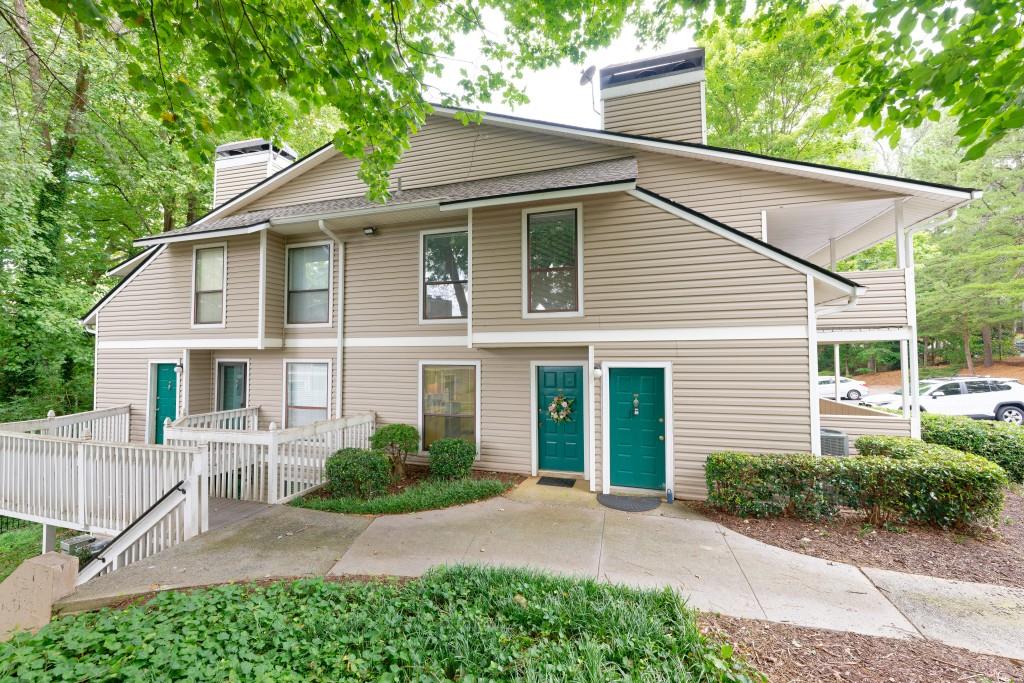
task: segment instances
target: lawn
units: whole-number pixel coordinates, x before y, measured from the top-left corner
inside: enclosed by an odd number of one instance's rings
[[[318,578],[261,585],[231,585],[190,592],[164,592],[144,605],[61,618],[34,635],[22,634],[0,647],[0,679],[25,681],[82,680],[307,681],[620,681],[764,681],[763,677],[734,655],[732,647],[702,634],[691,612],[672,591],[643,591],[519,570],[452,567],[432,570],[421,579],[405,582],[327,582]]]
[[[0,581],[7,578],[24,560],[40,554],[42,541],[42,529],[41,525],[34,524],[26,527],[6,532],[0,534]]]
[[[324,511],[357,514],[396,514],[443,508],[472,502],[499,495],[510,488],[512,484],[496,479],[476,479],[471,478],[448,481],[423,480],[397,492],[369,499],[350,497],[331,497],[316,494],[303,497],[294,501],[291,505]]]

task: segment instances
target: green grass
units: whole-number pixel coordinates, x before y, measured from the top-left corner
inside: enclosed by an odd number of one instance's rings
[[[0,534],[0,581],[7,578],[23,561],[41,553],[42,535],[42,526],[34,524],[28,527],[10,531]]]
[[[421,579],[408,582],[334,583],[315,578],[261,585],[229,585],[204,590],[162,593],[145,605],[60,618],[34,635],[23,633],[0,645],[0,680],[37,681],[127,680],[166,681],[543,681],[765,681],[734,654],[732,646],[711,640],[699,632],[695,616],[672,591],[645,591],[518,570],[453,567],[433,570]]]
[[[325,498],[307,496],[291,502],[295,506],[324,511],[355,514],[396,514],[443,508],[489,498],[505,492],[511,485],[495,479],[461,479],[449,481],[439,481],[427,480],[413,485],[398,493],[367,499],[348,497]]]

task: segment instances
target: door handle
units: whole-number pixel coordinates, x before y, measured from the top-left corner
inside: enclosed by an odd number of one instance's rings
[[[663,435],[659,435],[658,439],[660,440],[658,441],[665,441],[665,436]]]

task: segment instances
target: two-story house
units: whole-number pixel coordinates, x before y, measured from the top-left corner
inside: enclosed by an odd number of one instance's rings
[[[889,416],[818,398],[818,344],[897,339],[903,348],[905,386],[916,387],[914,284],[910,235],[978,194],[968,189],[757,155],[706,145],[703,49],[602,69],[603,128],[591,129],[488,113],[479,124],[462,125],[451,110],[438,106],[392,173],[390,202],[369,202],[357,173],[359,163],[327,145],[301,159],[260,139],[218,147],[213,211],[185,228],[136,240],[145,251],[111,271],[124,278],[83,320],[96,337],[96,407],[131,404],[132,439],[160,443],[165,418],[258,405],[261,428],[286,427],[373,410],[380,421],[417,424],[425,446],[448,435],[477,441],[481,468],[527,473],[554,472],[583,477],[596,492],[622,488],[667,490],[691,499],[704,496],[703,462],[711,451],[819,452],[821,426],[862,432],[917,433],[917,408],[910,390],[903,415]],[[893,270],[839,274],[836,261],[895,235],[900,259]]]

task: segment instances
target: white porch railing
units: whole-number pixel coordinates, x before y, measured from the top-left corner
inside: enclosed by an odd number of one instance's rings
[[[187,415],[173,422],[171,426],[189,429],[196,429],[242,431],[256,431],[258,427],[259,411],[259,406],[224,411]]]
[[[284,503],[324,483],[324,465],[327,458],[341,448],[352,447],[367,448],[375,425],[375,413],[367,413],[358,416],[317,422],[303,427],[271,430],[250,432],[188,428],[169,423],[165,427],[165,442],[179,446],[209,445],[208,475],[210,495],[214,496],[271,503]]]
[[[24,433],[60,437],[71,439],[89,438],[99,441],[128,443],[129,439],[130,415],[130,404],[111,408],[58,416],[51,410],[47,418],[14,422],[0,423],[0,432]]]

